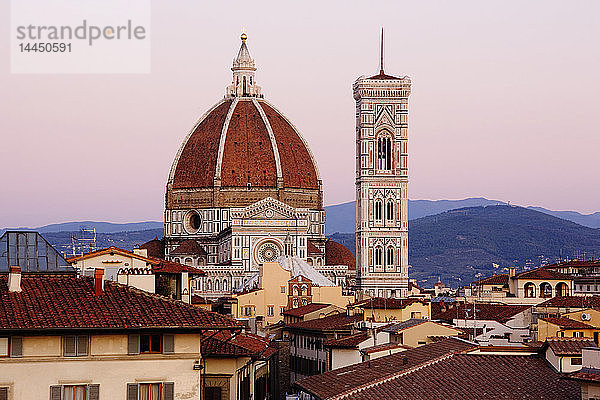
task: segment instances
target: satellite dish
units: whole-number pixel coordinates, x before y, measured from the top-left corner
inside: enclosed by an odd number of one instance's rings
[[[583,321],[587,321],[591,320],[591,315],[588,313],[584,313],[581,316],[581,318]]]

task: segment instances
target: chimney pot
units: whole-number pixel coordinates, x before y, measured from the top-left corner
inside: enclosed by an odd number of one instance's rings
[[[22,291],[21,284],[21,270],[19,266],[10,266],[9,269],[8,286],[9,292],[20,292]]]
[[[104,278],[103,280],[104,273],[104,269],[100,268],[95,268],[94,274],[95,284],[95,295],[99,295],[103,294],[104,290]]]

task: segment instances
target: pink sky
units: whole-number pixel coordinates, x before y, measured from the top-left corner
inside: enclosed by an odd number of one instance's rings
[[[456,199],[477,195],[518,204],[589,212],[600,211],[600,137],[598,126],[600,82],[600,1],[535,1],[353,2],[349,1],[289,2],[202,2],[177,0],[152,2],[152,74],[137,75],[10,75],[8,22],[0,31],[0,114],[2,187],[0,205],[0,226],[33,226],[84,219],[123,222],[162,219],[165,183],[173,159],[188,130],[211,105],[221,99],[231,78],[230,64],[238,49],[241,27],[246,27],[249,49],[257,64],[257,81],[264,94],[295,123],[314,151],[324,184],[326,205],[354,200],[354,104],[351,87],[357,76],[377,73],[379,27],[386,28],[386,72],[413,78],[409,138],[410,199]],[[7,23],[8,2],[0,3],[0,13]]]

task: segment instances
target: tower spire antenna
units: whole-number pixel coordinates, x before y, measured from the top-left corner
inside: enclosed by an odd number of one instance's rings
[[[380,58],[380,74],[384,75],[384,29],[382,26],[381,31],[381,39]]]

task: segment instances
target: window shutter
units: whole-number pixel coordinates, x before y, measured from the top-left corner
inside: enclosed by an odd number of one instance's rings
[[[138,400],[138,385],[134,383],[133,384],[129,383],[131,384],[127,384],[127,400]]]
[[[64,356],[69,357],[73,357],[77,355],[76,352],[76,337],[74,336],[65,336],[63,342],[63,346]]]
[[[50,400],[61,400],[61,386],[50,386]]]
[[[77,339],[77,356],[87,356],[88,354],[88,341],[89,337],[87,336],[78,336]]]
[[[13,357],[22,357],[22,340],[23,338],[19,336],[13,336],[15,337],[11,337],[10,356]]]
[[[85,400],[99,400],[99,384],[89,384],[87,387],[87,399]]]
[[[170,334],[167,334],[163,335],[163,353],[167,354],[171,354],[174,353],[174,335]]]
[[[7,387],[0,387],[0,400],[8,400],[8,392],[9,388]]]
[[[133,335],[129,335],[128,346],[128,354],[139,354],[140,350],[139,349],[140,335],[138,334],[131,334]]]
[[[165,400],[174,400],[174,383],[172,382],[165,382],[163,385],[163,394],[162,399]]]

